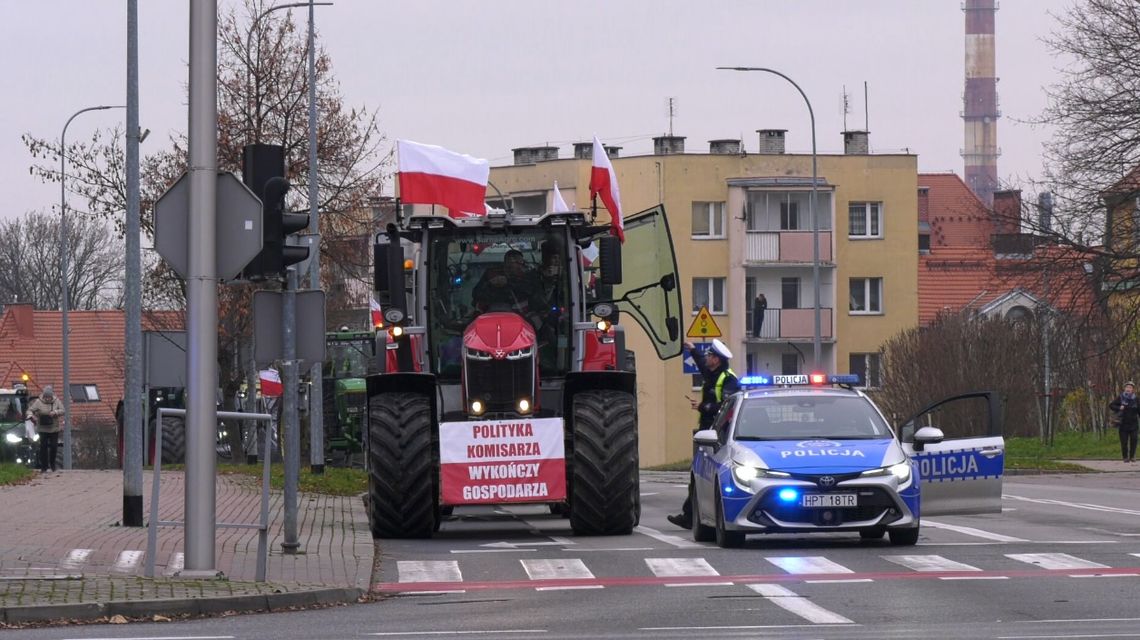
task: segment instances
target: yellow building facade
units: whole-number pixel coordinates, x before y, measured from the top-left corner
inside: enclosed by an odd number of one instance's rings
[[[819,222],[820,359],[815,358],[815,296],[811,212],[812,156],[783,153],[783,130],[761,130],[761,153],[741,153],[739,140],[712,140],[707,153],[684,152],[684,137],[656,137],[654,155],[622,157],[609,153],[620,185],[621,203],[627,217],[661,203],[665,207],[677,257],[683,303],[691,313],[681,319],[687,330],[702,306],[707,307],[734,357],[730,364],[737,375],[824,372],[862,374],[870,386],[877,386],[881,345],[895,334],[918,324],[917,274],[918,251],[917,157],[909,154],[868,154],[865,132],[847,132],[845,155],[819,155],[816,199]],[[698,421],[685,396],[698,397],[699,377],[684,372],[681,358],[661,362],[637,323],[626,320],[627,346],[637,353],[641,463],[644,467],[678,461],[691,456],[691,434]],[[554,182],[573,209],[589,209],[590,145],[578,144],[572,158],[559,159],[555,147],[515,148],[515,165],[491,168],[488,202],[498,207],[500,195],[518,213],[550,211]],[[759,292],[768,298],[762,326],[756,327],[753,306]]]

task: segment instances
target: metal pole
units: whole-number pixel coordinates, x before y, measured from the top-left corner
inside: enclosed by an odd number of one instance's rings
[[[814,366],[817,370],[823,367],[821,352],[821,312],[820,289],[819,260],[819,225],[816,213],[818,172],[817,165],[816,131],[814,113],[810,101],[800,86],[788,76],[774,69],[754,67],[716,67],[721,70],[748,71],[757,71],[769,73],[779,76],[794,86],[803,98],[808,108],[811,124],[812,146],[812,162],[811,209],[813,244],[813,270],[814,312],[814,332],[813,336]]]
[[[316,82],[314,20],[315,4],[309,0],[308,46],[308,111],[309,181],[308,190],[310,215],[309,220],[310,247],[309,266],[309,288],[315,290],[321,289],[320,274],[320,234],[318,216],[318,170]],[[312,365],[310,372],[309,412],[310,430],[310,458],[311,472],[316,475],[324,473],[323,396],[322,363],[317,362]]]
[[[70,116],[62,130],[60,140],[60,176],[61,194],[60,255],[62,345],[62,393],[64,407],[63,452],[63,465],[65,470],[72,469],[72,459],[70,407],[71,402],[69,372],[70,368],[69,353],[69,328],[68,315],[70,303],[68,288],[68,272],[69,244],[66,209],[66,132],[71,122],[79,115],[88,111],[103,110],[120,107],[108,105],[102,105],[81,109]]]
[[[215,232],[216,222],[217,145],[217,5],[215,0],[190,0],[189,145],[189,173],[190,181],[188,239],[188,330],[186,446],[185,575],[200,577],[217,575],[215,549],[216,507],[216,463],[214,447],[216,436],[217,333],[218,329]]]
[[[126,174],[127,183],[125,304],[126,308],[125,355],[126,367],[126,382],[123,419],[123,521],[124,526],[141,527],[143,523],[142,472],[142,429],[140,392],[142,385],[141,356],[141,286],[139,134],[138,55],[138,0],[127,0],[127,73]]]
[[[300,466],[300,437],[297,411],[298,379],[297,373],[295,324],[296,294],[298,279],[296,268],[290,265],[287,270],[285,291],[283,297],[283,361],[282,365],[284,441],[284,526],[282,548],[285,553],[297,553],[300,547],[297,525],[298,501],[298,481]]]

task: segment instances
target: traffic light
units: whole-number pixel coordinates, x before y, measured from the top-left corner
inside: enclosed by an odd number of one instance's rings
[[[291,185],[285,177],[284,168],[284,148],[278,145],[254,144],[243,147],[243,182],[261,199],[263,212],[263,244],[261,252],[244,268],[240,279],[256,281],[282,276],[287,266],[303,261],[308,257],[309,251],[307,247],[290,245],[285,242],[289,235],[307,229],[309,222],[309,214],[285,213],[285,197]]]

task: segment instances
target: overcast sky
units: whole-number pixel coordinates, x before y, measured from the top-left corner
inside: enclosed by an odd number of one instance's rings
[[[793,87],[773,75],[714,70],[718,66],[769,66],[788,74],[803,87],[815,109],[819,152],[842,151],[843,87],[851,94],[848,128],[863,128],[863,84],[867,81],[872,152],[908,150],[918,155],[920,171],[961,171],[964,20],[959,0],[337,0],[333,6],[317,6],[317,29],[348,103],[378,110],[381,128],[391,141],[407,137],[509,165],[512,147],[553,144],[569,157],[572,142],[589,140],[595,132],[605,143],[623,146],[622,155],[651,153],[653,136],[668,132],[667,98],[675,98],[674,135],[687,136],[686,149],[704,153],[709,139],[743,137],[746,150],[756,150],[756,128],[786,128],[788,152],[810,152],[810,131],[805,106]],[[56,139],[70,114],[88,105],[125,103],[126,0],[0,0],[0,47],[9,89],[0,108],[0,167],[5,201],[0,217],[58,205],[58,186],[40,184],[27,172],[31,160],[19,137],[24,133]],[[1063,61],[1054,59],[1040,39],[1056,28],[1051,13],[1062,13],[1073,0],[1002,0],[997,15],[1000,175],[1004,179],[1039,175],[1041,144],[1049,133],[1018,122],[1038,115],[1046,102],[1042,88],[1053,82]],[[143,146],[144,155],[166,145],[169,133],[186,129],[187,0],[140,0],[140,123],[153,132]],[[123,121],[125,110],[85,113],[71,124],[67,137],[74,141]],[[307,10],[297,10],[294,19],[306,20]]]

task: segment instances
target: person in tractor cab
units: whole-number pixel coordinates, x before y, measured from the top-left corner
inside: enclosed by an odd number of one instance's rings
[[[536,293],[532,274],[527,270],[522,252],[512,248],[505,254],[502,265],[493,266],[487,270],[473,291],[473,303],[479,313],[490,311],[512,311],[527,317]]]

